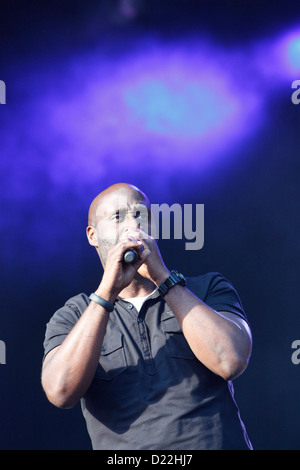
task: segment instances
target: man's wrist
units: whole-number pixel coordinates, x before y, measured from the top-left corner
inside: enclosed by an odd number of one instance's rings
[[[102,307],[105,311],[110,313],[111,312],[114,310],[114,304],[106,300],[99,296],[94,293],[91,293],[89,297],[90,300]]]
[[[94,294],[102,298],[108,302],[112,304],[114,304],[115,300],[116,300],[117,294],[114,293],[108,289],[104,288],[100,283],[100,285],[96,291],[95,290]]]
[[[163,272],[159,273],[157,277],[154,280],[155,284],[158,286],[166,281],[166,280],[170,275],[170,271],[167,269],[166,268]]]
[[[186,287],[187,283],[186,279],[183,274],[179,273],[180,272],[176,270],[172,270],[169,277],[158,286],[158,290],[159,292],[163,297],[168,294],[169,290],[175,286],[178,285],[185,287]]]

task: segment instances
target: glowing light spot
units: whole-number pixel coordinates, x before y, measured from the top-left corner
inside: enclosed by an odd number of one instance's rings
[[[296,69],[300,69],[300,37],[298,37],[291,41],[288,48],[288,58],[292,67]]]
[[[134,86],[126,90],[124,94],[126,103],[131,110],[133,115],[141,121],[148,130],[161,134],[170,136],[193,137],[198,137],[215,128],[222,124],[234,110],[233,101],[220,93],[214,84],[199,81],[195,82],[175,79],[175,81],[151,80],[144,80]]]

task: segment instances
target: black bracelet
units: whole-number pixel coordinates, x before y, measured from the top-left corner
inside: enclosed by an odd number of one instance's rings
[[[89,296],[90,301],[91,300],[92,300],[109,312],[112,312],[114,309],[114,305],[106,300],[93,293]]]

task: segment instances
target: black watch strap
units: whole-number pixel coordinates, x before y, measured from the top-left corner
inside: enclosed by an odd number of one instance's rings
[[[159,285],[158,290],[162,296],[166,295],[170,288],[177,284],[179,284],[186,287],[187,283],[185,277],[180,273],[176,270],[172,270],[170,275],[166,280],[165,282]]]

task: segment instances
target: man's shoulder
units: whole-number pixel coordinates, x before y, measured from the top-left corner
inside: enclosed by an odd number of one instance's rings
[[[195,280],[198,282],[202,280],[204,281],[207,280],[209,281],[217,277],[223,277],[221,273],[217,272],[208,272],[193,276],[187,276],[187,279],[190,280]]]
[[[197,296],[208,305],[212,308],[218,311],[226,311],[234,313],[240,316],[246,320],[247,318],[240,298],[231,281],[218,272],[210,272],[198,276],[187,278],[187,287]]]
[[[65,305],[70,306],[75,306],[73,307],[80,309],[78,310],[82,310],[83,307],[84,311],[90,302],[90,300],[88,296],[84,293],[81,293],[74,296],[73,296],[66,301]]]
[[[64,321],[64,320],[73,322],[77,321],[82,314],[86,309],[90,301],[88,297],[85,293],[80,293],[69,298],[64,304],[64,305],[57,309],[53,315],[51,319],[51,323],[56,322]]]
[[[209,272],[194,276],[188,276],[186,277],[188,285],[192,287],[193,286],[197,287],[208,288],[215,282],[217,282],[224,279],[224,277],[221,273],[217,272]]]

